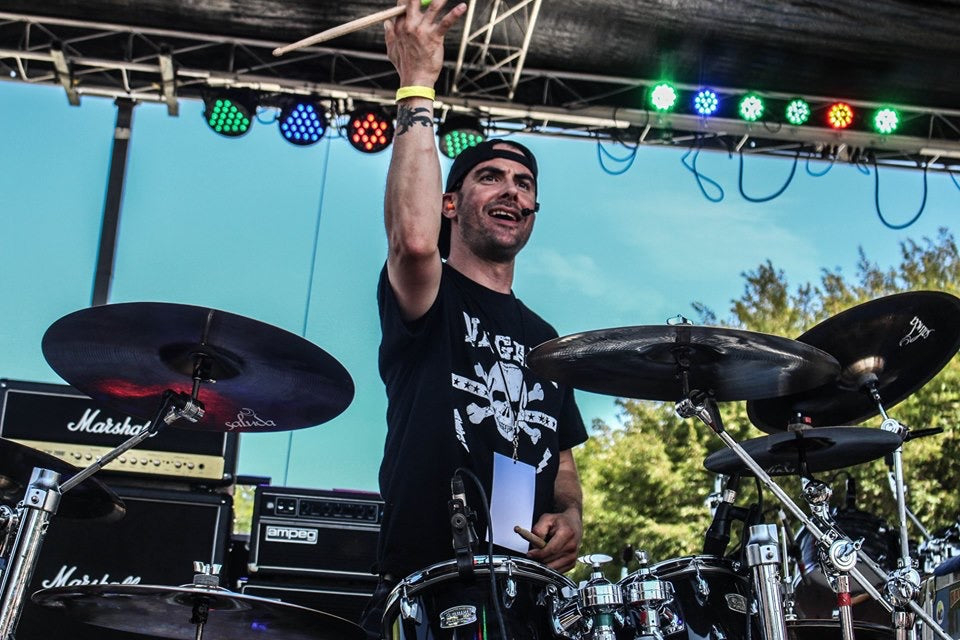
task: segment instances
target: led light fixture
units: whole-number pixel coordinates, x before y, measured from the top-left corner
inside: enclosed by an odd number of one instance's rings
[[[702,89],[694,96],[694,109],[700,116],[709,116],[714,114],[717,110],[719,106],[719,100],[717,94],[713,91],[709,89]]]
[[[256,100],[254,95],[247,92],[230,91],[209,95],[204,100],[205,108],[203,114],[208,126],[218,134],[228,137],[238,137],[244,135],[249,130],[256,107]]]
[[[308,101],[297,101],[288,104],[282,108],[278,120],[278,125],[281,135],[289,142],[296,145],[305,146],[317,143],[325,134],[328,124],[327,119],[322,108],[316,102]]]
[[[874,115],[873,120],[873,126],[876,131],[881,134],[886,135],[894,133],[900,125],[900,116],[897,110],[887,107],[879,109]]]
[[[854,117],[854,112],[851,106],[842,102],[838,102],[831,105],[827,113],[827,122],[833,129],[844,129],[848,127],[852,124]]]
[[[750,93],[741,98],[738,107],[739,114],[742,119],[749,122],[754,122],[760,119],[763,115],[765,107],[763,100],[756,94]]]
[[[801,126],[809,120],[811,113],[810,105],[804,100],[800,98],[795,98],[788,103],[785,110],[785,117],[788,123],[795,126]]]
[[[462,151],[469,147],[475,146],[485,139],[484,131],[479,119],[473,116],[465,115],[453,115],[447,117],[438,128],[438,143],[440,151],[447,157],[452,159],[457,157]]]
[[[675,107],[678,97],[675,88],[668,83],[663,82],[653,87],[650,93],[650,103],[653,108],[658,111],[663,112],[671,111]]]
[[[350,114],[348,126],[348,139],[352,146],[363,153],[375,153],[383,150],[391,144],[394,134],[394,127],[390,118],[383,110],[375,108],[360,108],[355,110]]]

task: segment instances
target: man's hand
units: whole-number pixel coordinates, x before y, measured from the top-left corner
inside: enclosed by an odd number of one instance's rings
[[[550,568],[560,572],[568,571],[575,565],[580,542],[582,537],[582,524],[579,508],[572,508],[560,513],[544,513],[532,529],[533,533],[546,540],[547,544],[543,549],[533,549],[528,552],[527,556],[532,559],[545,564]]]
[[[433,87],[440,73],[443,62],[443,42],[445,34],[466,11],[466,3],[460,3],[441,17],[441,12],[447,0],[433,0],[424,11],[419,0],[400,0],[398,4],[407,6],[405,14],[393,20],[388,20],[384,24],[387,55],[398,71],[401,86],[424,86]]]

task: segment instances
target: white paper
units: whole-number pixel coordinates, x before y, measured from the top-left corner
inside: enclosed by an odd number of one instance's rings
[[[534,508],[536,473],[535,467],[495,452],[491,504],[491,517],[493,524],[494,544],[525,554],[529,549],[529,543],[514,531],[516,525],[528,530],[532,529]]]

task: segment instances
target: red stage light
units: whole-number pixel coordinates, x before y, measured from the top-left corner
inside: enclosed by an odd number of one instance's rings
[[[393,141],[394,129],[391,119],[384,111],[372,108],[361,108],[351,113],[348,138],[353,147],[364,153],[376,153],[386,148]]]
[[[854,112],[851,106],[842,102],[832,104],[827,113],[827,121],[830,126],[835,129],[844,129],[850,126],[854,118]]]

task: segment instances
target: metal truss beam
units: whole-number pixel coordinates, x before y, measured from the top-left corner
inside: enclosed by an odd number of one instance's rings
[[[784,154],[795,151],[812,157],[859,161],[868,157],[880,163],[936,169],[960,168],[960,111],[898,105],[905,122],[911,122],[909,134],[882,136],[874,133],[772,123],[747,123],[741,120],[678,114],[661,115],[636,106],[636,98],[654,84],[651,80],[533,69],[522,66],[540,0],[521,0],[510,5],[501,1],[483,26],[468,33],[481,57],[447,63],[438,84],[440,113],[465,112],[480,116],[492,130],[615,141],[627,144],[692,145],[750,153]],[[201,99],[217,88],[248,88],[260,94],[260,107],[277,107],[285,95],[311,96],[330,105],[335,115],[356,102],[393,104],[396,76],[391,64],[383,54],[313,46],[277,60],[269,52],[285,43],[0,12],[0,80],[63,86],[72,105],[85,95],[164,103],[174,116],[178,99]],[[508,25],[518,43],[512,62],[500,64],[484,59],[494,48],[483,44],[496,25]],[[719,88],[721,100],[743,92],[735,88]],[[826,96],[803,96],[813,104],[834,100]],[[848,100],[853,107],[867,110],[878,105]],[[771,93],[764,96],[773,100],[789,97]]]

